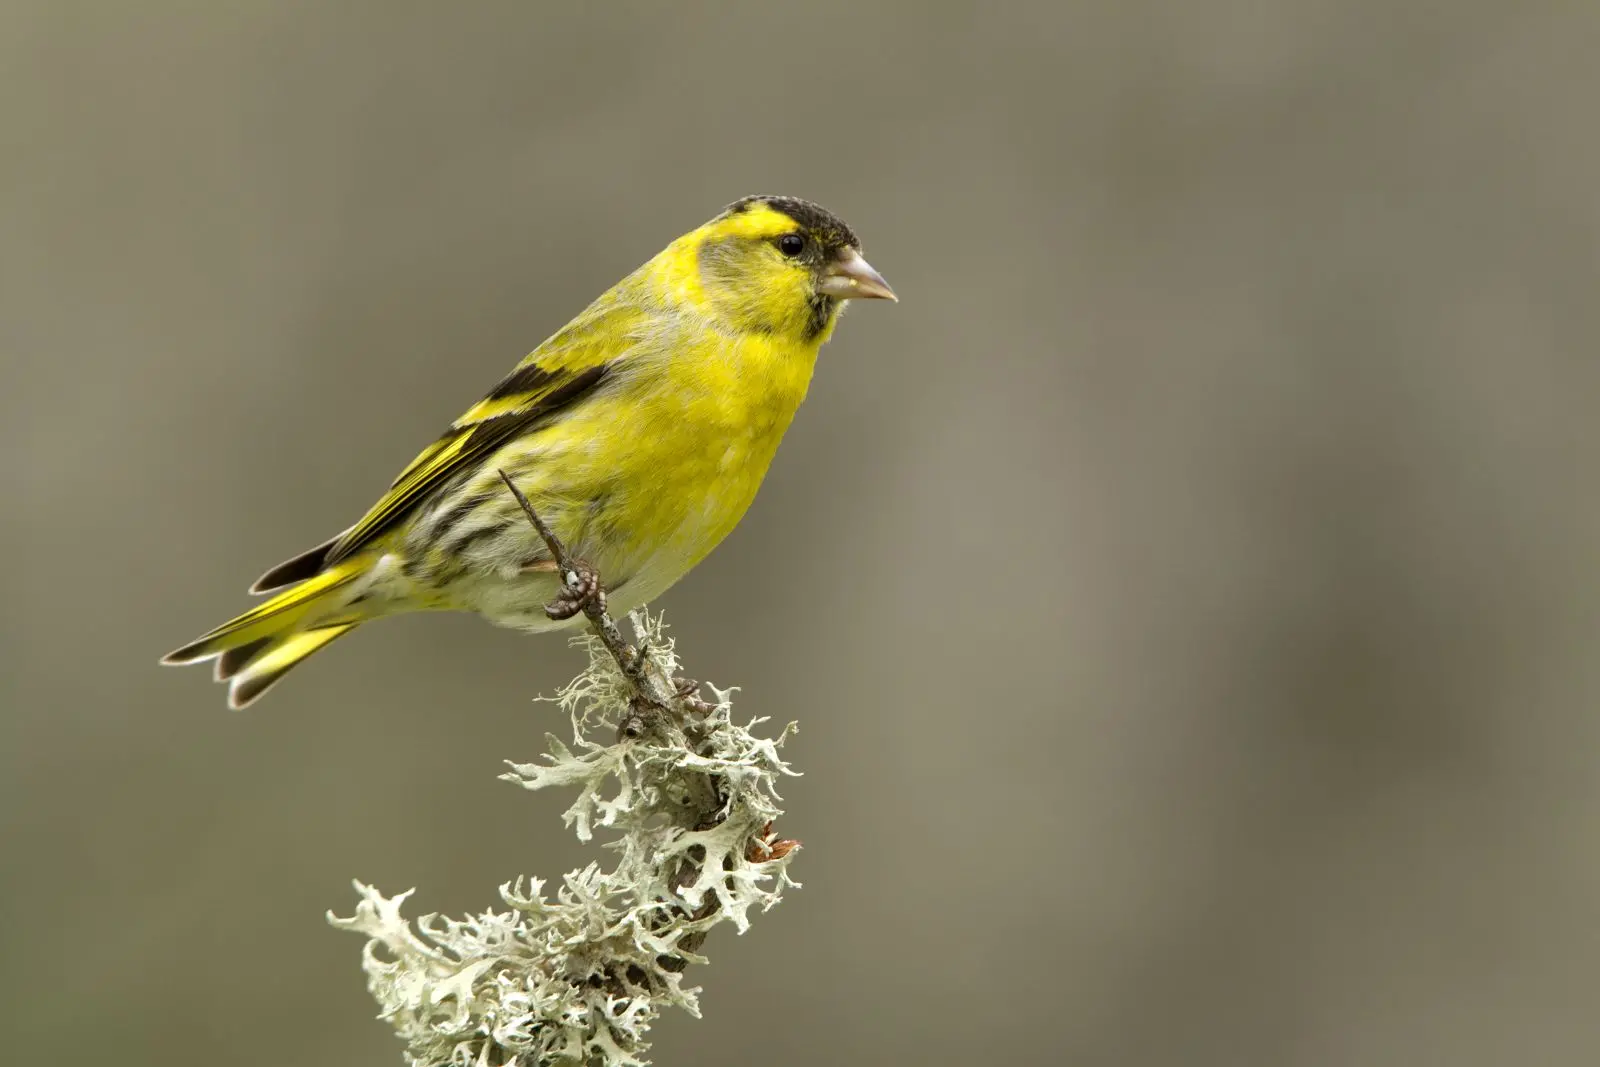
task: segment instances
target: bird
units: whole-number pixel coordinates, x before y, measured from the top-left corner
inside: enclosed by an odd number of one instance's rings
[[[340,534],[268,570],[249,589],[270,598],[162,658],[170,666],[212,661],[234,709],[251,704],[295,666],[367,621],[413,611],[470,611],[499,626],[540,633],[582,624],[581,609],[597,594],[624,611],[654,600],[698,564],[736,527],[750,506],[810,385],[820,348],[830,339],[846,301],[899,298],[862,255],[860,242],[846,222],[817,204],[793,196],[760,195],[743,197],[672,242],[543,342],[411,461],[367,512]],[[552,553],[509,488],[523,495],[582,569],[560,574]]]

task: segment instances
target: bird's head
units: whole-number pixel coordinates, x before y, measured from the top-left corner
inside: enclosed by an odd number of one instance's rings
[[[789,335],[802,340],[821,343],[831,331],[843,301],[850,299],[897,299],[887,283],[860,254],[860,242],[846,223],[820,206],[800,199],[777,196],[750,196],[737,201],[689,236],[701,289],[714,314],[734,329]]]

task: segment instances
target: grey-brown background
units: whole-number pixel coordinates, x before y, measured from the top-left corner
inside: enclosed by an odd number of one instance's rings
[[[348,523],[429,436],[599,290],[738,194],[773,190],[816,198],[849,218],[904,302],[856,309],[843,324],[757,506],[727,545],[664,601],[698,675],[744,686],[743,709],[802,722],[785,831],[804,840],[800,891],[743,937],[714,937],[701,1021],[664,1020],[659,1063],[1592,1064],[1600,1054],[1599,404],[1600,8],[1580,3],[1203,2],[977,5],[818,1],[758,9],[553,4],[11,3],[0,10],[5,611],[0,995],[8,1062],[394,1064],[400,1052],[363,991],[356,940],[323,926],[323,910],[351,908],[350,877],[418,892],[419,910],[479,909],[515,873],[559,874],[583,856],[559,828],[560,802],[496,782],[500,759],[534,755],[552,712],[528,701],[574,672],[572,651],[454,616],[388,621],[320,657],[248,714],[229,714],[204,672],[158,670],[156,656],[237,610],[258,571]]]

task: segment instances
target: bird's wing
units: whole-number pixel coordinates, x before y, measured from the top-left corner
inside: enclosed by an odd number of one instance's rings
[[[622,303],[602,306],[598,303],[528,356],[481,401],[457,419],[439,439],[422,451],[396,479],[382,498],[330,547],[322,564],[325,568],[360,551],[390,529],[451,478],[488,455],[516,435],[579,400],[597,387],[613,370],[636,340],[644,314]]]

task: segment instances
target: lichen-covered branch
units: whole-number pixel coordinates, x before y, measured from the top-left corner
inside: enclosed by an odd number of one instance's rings
[[[690,696],[671,683],[680,668],[660,618],[633,613],[635,647],[626,646],[601,605],[585,606],[596,631],[572,639],[589,654],[589,666],[553,698],[571,721],[571,743],[551,734],[542,760],[511,764],[504,778],[531,790],[570,788],[578,793],[563,817],[582,842],[604,834],[616,860],[608,869],[597,863],[565,875],[551,894],[541,879],[519,877],[499,887],[504,908],[457,920],[427,914],[412,927],[399,912],[410,891],[389,897],[359,882],[355,916],[329,922],[368,937],[362,962],[381,1014],[405,1041],[408,1064],[513,1067],[564,1064],[647,1064],[647,1031],[663,1007],[678,1006],[698,1016],[698,990],[682,982],[711,928],[728,921],[743,933],[753,912],[769,909],[792,882],[786,870],[797,843],[775,836],[779,777],[794,773],[779,753],[794,724],[765,739],[752,731],[765,720],[734,721],[729,692],[711,688],[712,701]]]

